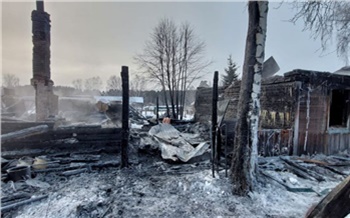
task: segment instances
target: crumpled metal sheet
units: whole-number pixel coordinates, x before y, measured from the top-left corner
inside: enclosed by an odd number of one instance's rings
[[[209,142],[203,142],[201,143],[195,148],[185,139],[188,138],[188,134],[183,136],[179,131],[169,124],[161,123],[151,128],[148,133],[159,143],[159,147],[161,151],[161,155],[163,159],[170,159],[174,161],[181,160],[179,161],[185,162],[189,161],[191,158],[202,155],[209,147]]]

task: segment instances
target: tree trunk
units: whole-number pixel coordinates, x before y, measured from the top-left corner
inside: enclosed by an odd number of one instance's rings
[[[268,7],[268,1],[249,1],[248,3],[249,23],[246,44],[245,57],[243,69],[243,74],[240,92],[238,107],[239,108],[237,116],[238,120],[236,128],[236,134],[232,164],[231,169],[231,175],[234,185],[234,193],[241,195],[244,195],[253,190],[256,180],[257,151],[258,137],[257,133],[259,120],[260,106],[261,75],[264,58],[264,51],[266,35],[266,27]]]

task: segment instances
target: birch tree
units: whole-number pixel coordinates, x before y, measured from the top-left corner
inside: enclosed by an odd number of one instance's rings
[[[137,96],[141,96],[142,95],[142,91],[144,91],[146,86],[146,78],[140,75],[136,74],[137,75],[134,75],[132,80],[130,82],[130,90],[131,90],[133,95]]]
[[[268,1],[248,1],[248,12],[249,16],[248,31],[246,41],[245,56],[243,70],[242,80],[238,105],[238,118],[231,170],[231,177],[234,184],[234,193],[241,195],[244,195],[253,190],[256,184],[257,162],[258,125],[259,121],[260,105],[261,75],[264,61],[264,53],[267,25]]]
[[[336,42],[336,49],[338,56],[342,58],[347,66],[349,63],[350,41],[350,2],[346,1],[322,0],[313,0],[311,1],[294,1],[292,4],[294,8],[298,11],[291,20],[294,23],[301,19],[304,23],[304,30],[310,30],[314,39],[320,38],[321,42],[322,50],[325,51],[335,36]]]

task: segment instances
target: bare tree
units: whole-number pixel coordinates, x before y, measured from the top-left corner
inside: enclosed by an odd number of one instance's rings
[[[100,77],[98,76],[96,77],[92,77],[85,80],[85,90],[101,90],[102,86],[102,81]]]
[[[133,94],[137,96],[141,96],[142,92],[143,91],[145,90],[146,80],[146,78],[142,76],[136,74],[130,82],[130,88],[133,92]]]
[[[76,79],[72,81],[73,87],[78,90],[82,91],[83,89],[83,80],[81,79]]]
[[[173,118],[177,118],[180,111],[180,105],[185,103],[185,94],[192,82],[204,75],[205,69],[211,62],[204,61],[204,56],[205,46],[204,42],[200,41],[194,33],[193,29],[187,22],[178,27],[172,20],[166,19],[162,19],[154,29],[150,40],[146,42],[146,47],[144,48],[143,53],[136,56],[135,59],[139,66],[147,76],[150,79],[157,82],[162,87],[162,91],[168,114],[170,114],[170,109],[169,104],[171,107],[171,113]]]
[[[106,86],[107,91],[110,90],[122,90],[122,87],[121,78],[116,76],[117,75],[114,75],[110,77],[107,81],[107,88]]]
[[[2,83],[3,87],[12,88],[19,86],[19,81],[20,81],[18,77],[12,74],[4,74],[2,79]]]
[[[313,0],[311,1],[295,1],[292,3],[294,7],[297,11],[296,15],[290,20],[294,23],[301,19],[304,23],[304,30],[311,30],[313,38],[320,38],[321,40],[322,50],[325,51],[331,42],[333,37],[337,38],[336,39],[336,48],[338,56],[342,58],[347,65],[349,65],[350,39],[350,2],[346,1],[342,1],[324,0],[320,1]]]
[[[234,184],[234,192],[241,195],[247,194],[250,191],[252,191],[256,183],[257,159],[258,128],[260,108],[261,75],[264,59],[264,53],[267,25],[268,1],[248,1],[248,12],[249,16],[248,31],[246,41],[245,56],[243,68],[243,72],[238,105],[238,120],[236,130],[236,135],[232,162],[231,173],[232,180]]]

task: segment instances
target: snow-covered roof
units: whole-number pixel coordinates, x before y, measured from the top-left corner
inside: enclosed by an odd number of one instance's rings
[[[94,97],[96,101],[100,101],[104,103],[115,102],[122,102],[122,96],[94,96]],[[144,101],[143,97],[129,97],[129,103],[144,103]]]
[[[350,76],[350,66],[347,66],[343,67],[340,69],[334,72],[334,74],[343,75]]]

